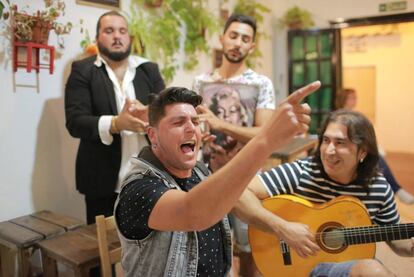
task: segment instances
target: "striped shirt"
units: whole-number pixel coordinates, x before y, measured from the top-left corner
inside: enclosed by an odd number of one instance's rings
[[[324,203],[329,201],[340,195],[352,196],[357,198],[366,206],[372,222],[379,225],[392,224],[400,223],[400,217],[396,205],[393,192],[390,186],[384,177],[380,174],[374,178],[369,186],[369,194],[364,187],[351,183],[346,185],[330,180],[315,160],[313,156],[308,158],[291,163],[283,164],[266,172],[260,174],[259,176],[269,195],[272,196],[283,194],[292,194],[316,203]]]

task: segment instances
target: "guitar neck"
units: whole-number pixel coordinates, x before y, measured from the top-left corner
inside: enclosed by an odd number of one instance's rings
[[[414,223],[408,223],[406,224],[397,224],[380,226],[376,225],[363,227],[357,227],[347,228],[341,229],[344,233],[346,243],[349,245],[370,243],[383,241],[387,241],[408,239],[414,236]]]

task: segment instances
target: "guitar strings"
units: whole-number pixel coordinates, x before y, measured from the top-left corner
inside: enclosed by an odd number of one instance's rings
[[[411,236],[414,236],[414,223],[406,223],[404,224],[398,224],[379,226],[378,225],[370,226],[354,227],[333,229],[332,231],[328,232],[317,232],[316,235],[321,237],[324,234],[329,233],[329,238],[333,239],[340,238],[348,238],[357,240],[359,237],[369,235],[369,236],[378,235],[382,237],[382,235],[393,237],[399,235],[400,238],[403,235],[408,238]]]

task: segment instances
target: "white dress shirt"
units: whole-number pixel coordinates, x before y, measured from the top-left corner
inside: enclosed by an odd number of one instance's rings
[[[113,71],[103,58],[98,55],[95,63],[96,67],[105,66],[114,89],[118,114],[122,111],[126,98],[132,99],[136,99],[133,83],[137,67],[146,62],[149,62],[146,59],[136,56],[129,55],[128,60],[128,67],[123,78],[122,87]],[[144,135],[141,135],[135,132],[124,130],[120,132],[122,152],[121,161],[121,165],[115,192],[120,192],[121,182],[127,173],[128,164],[130,157],[137,155],[144,145],[149,145]],[[113,116],[111,115],[105,115],[100,117],[98,123],[99,135],[103,144],[110,145],[113,141],[113,135],[110,133],[111,123]]]

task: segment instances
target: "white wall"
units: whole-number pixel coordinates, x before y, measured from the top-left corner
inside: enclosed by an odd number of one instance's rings
[[[65,128],[64,106],[63,102],[64,86],[70,70],[71,62],[81,54],[80,42],[83,38],[80,32],[80,26],[79,19],[83,17],[85,26],[94,36],[96,20],[105,10],[100,8],[76,5],[75,0],[66,1],[66,15],[62,18],[62,22],[72,21],[75,26],[70,35],[64,36],[65,42],[65,49],[62,56],[55,61],[55,71],[53,75],[49,74],[47,70],[41,70],[39,74],[39,93],[33,88],[17,88],[13,92],[13,77],[10,58],[11,54],[9,35],[3,21],[0,21],[0,84],[1,90],[0,99],[0,221],[19,216],[43,209],[48,209],[85,219],[83,197],[75,190],[74,165],[78,141],[70,137]],[[14,76],[18,84],[36,84],[36,73],[27,73],[20,68]],[[43,7],[43,1],[13,0],[21,9],[31,3],[27,11],[34,11]],[[56,45],[53,35],[48,43]]]
[[[379,25],[344,29],[341,36],[350,38],[350,36],[359,37],[359,41],[363,43],[361,51],[343,51],[343,67],[363,67],[367,66],[374,67],[376,76],[375,82],[376,92],[376,98],[375,109],[376,119],[375,124],[377,136],[381,146],[389,151],[414,153],[414,129],[412,128],[414,117],[414,104],[412,100],[414,91],[412,87],[412,73],[411,69],[414,61],[414,23],[407,23],[388,25]],[[344,38],[343,43],[348,42]],[[362,94],[363,90],[357,94]]]

